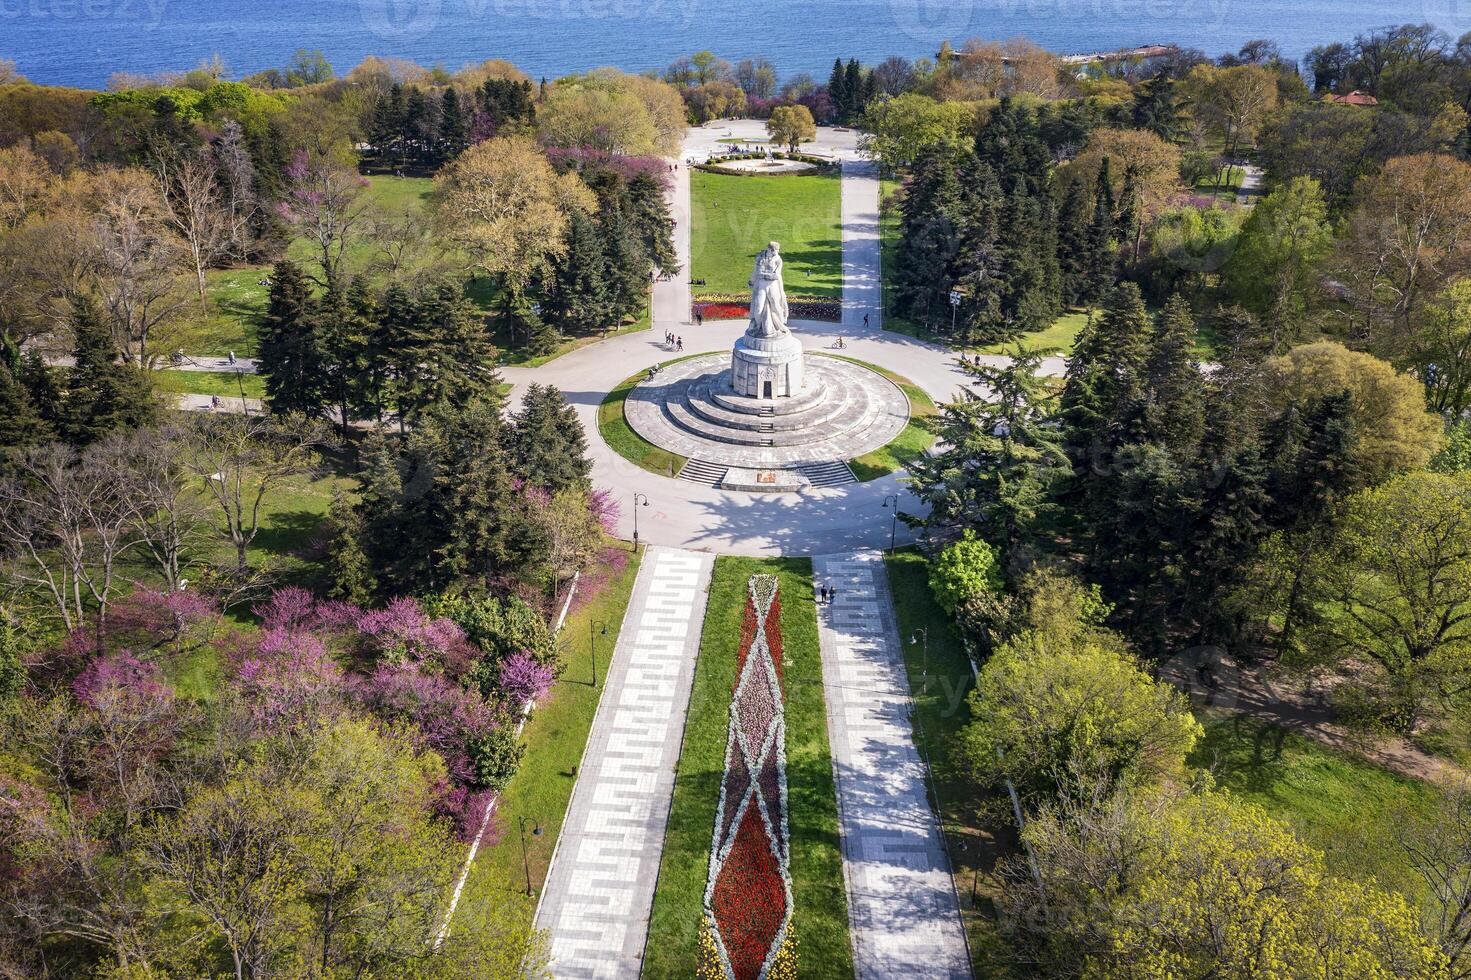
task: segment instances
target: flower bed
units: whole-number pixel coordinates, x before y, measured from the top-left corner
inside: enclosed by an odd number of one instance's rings
[[[692,311],[708,320],[745,319],[749,317],[749,303],[741,298],[730,298],[716,294],[698,298],[692,303]],[[807,298],[799,297],[788,299],[791,319],[841,322],[842,316],[842,305],[840,300],[827,298]]]
[[[793,909],[785,744],[785,721],[778,579],[768,574],[750,577],[731,702],[724,770],[712,839],[701,935],[700,976],[712,980],[752,980],[795,976],[795,938],[790,927]]]

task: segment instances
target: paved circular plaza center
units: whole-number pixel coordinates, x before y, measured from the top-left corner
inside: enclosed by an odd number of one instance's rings
[[[730,354],[704,355],[669,365],[630,391],[623,406],[629,426],[649,442],[691,460],[685,469],[707,475],[709,483],[721,483],[726,470],[784,472],[767,488],[775,490],[852,481],[846,462],[886,445],[902,433],[910,416],[909,402],[901,389],[882,375],[851,361],[808,353],[805,384],[793,397],[762,398],[739,395],[731,384]],[[763,489],[727,479],[722,484],[731,489]]]

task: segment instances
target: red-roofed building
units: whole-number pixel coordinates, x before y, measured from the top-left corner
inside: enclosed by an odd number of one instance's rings
[[[1335,104],[1374,107],[1378,105],[1378,99],[1369,94],[1356,90],[1346,95],[1327,94],[1323,100]]]

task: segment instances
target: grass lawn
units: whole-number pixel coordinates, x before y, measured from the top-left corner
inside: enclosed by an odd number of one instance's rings
[[[1088,311],[1069,311],[1058,318],[1051,326],[1044,330],[1021,335],[1017,340],[1009,343],[992,345],[980,348],[980,353],[993,354],[1003,354],[1015,349],[1019,342],[1025,350],[1055,349],[1065,356],[1070,354],[1078,334],[1086,324],[1089,316]]]
[[[499,318],[493,319],[490,325],[492,341],[500,350],[499,364],[526,367],[538,367],[573,351],[611,337],[648,330],[651,324],[651,304],[647,302],[638,318],[600,335],[567,337],[550,353],[532,356],[529,351],[513,342],[501,325]],[[472,286],[470,292],[473,296],[478,290]],[[484,300],[481,305],[485,306],[490,300]]]
[[[650,443],[631,428],[624,415],[624,404],[628,394],[635,385],[647,377],[647,371],[641,371],[613,388],[599,407],[598,414],[599,433],[605,442],[622,457],[650,472],[663,476],[676,475],[688,459]],[[688,358],[682,357],[662,363],[660,368]],[[692,354],[687,357],[699,356]]]
[[[1435,812],[1441,794],[1432,784],[1400,776],[1275,726],[1240,715],[1202,717],[1207,732],[1189,762],[1214,772],[1218,785],[1260,805],[1293,828],[1304,841],[1325,852],[1329,868],[1339,875],[1360,880],[1376,878],[1382,886],[1405,893],[1414,903],[1424,896],[1425,885],[1406,863],[1398,841],[1401,833]]]
[[[527,817],[527,854],[534,890],[541,891],[570,800],[574,783],[573,768],[579,765],[601,694],[608,662],[615,646],[642,555],[628,557],[628,563],[590,603],[573,608],[558,641],[566,668],[550,695],[533,711],[522,734],[526,750],[517,774],[501,794],[497,824],[502,836],[500,842],[480,850],[473,872],[482,886],[504,894],[506,902],[515,903],[529,924],[537,899],[525,896],[526,883],[517,817]],[[591,684],[590,625],[596,622],[607,623],[608,636],[595,635],[600,685],[595,691]],[[539,824],[544,832],[539,836],[532,834],[532,823]]]
[[[217,372],[176,370],[164,370],[156,374],[159,389],[167,392],[214,395],[240,398],[242,384],[246,398],[264,398],[265,392],[263,376],[252,373]]]
[[[207,275],[207,310],[196,315],[195,331],[197,338],[190,350],[205,354],[224,354],[231,350],[242,356],[253,355],[257,348],[256,327],[267,306],[269,287],[261,284],[270,274],[270,265],[249,265],[236,268],[210,271]],[[371,176],[363,196],[370,210],[389,215],[405,214],[425,204],[434,183],[428,178]],[[350,270],[361,270],[374,260],[376,247],[370,237],[365,234],[345,252],[345,263]],[[290,243],[285,254],[288,258],[308,266],[312,265],[313,250],[305,240],[299,239]]]
[[[748,579],[753,574],[779,574],[786,702],[789,816],[794,902],[794,927],[798,945],[798,974],[804,977],[836,978],[853,976],[846,898],[838,838],[835,786],[827,734],[810,560],[721,557],[716,560],[647,943],[644,976],[659,978],[688,978],[695,974],[698,936],[727,737],[728,715]]]
[[[979,819],[976,813],[990,802],[976,795],[972,782],[965,777],[953,748],[959,731],[971,718],[966,697],[973,685],[969,662],[949,617],[935,601],[928,584],[928,565],[922,556],[907,548],[886,559],[913,700],[916,744],[929,761],[939,799],[938,807],[967,930],[975,975],[979,978],[1010,976],[999,968],[1005,948],[998,934],[993,899],[1000,891],[994,871],[997,858],[1013,853],[1017,843],[1009,828],[1003,831]],[[928,629],[927,652],[923,635],[919,644],[908,642],[923,629]]]
[[[877,365],[851,358],[840,358],[862,366],[880,374],[900,387],[909,401],[911,416],[908,424],[895,440],[880,448],[848,462],[859,482],[866,482],[905,468],[933,445],[936,437],[926,422],[939,411],[928,394],[905,378]]]
[[[790,296],[842,297],[842,252],[840,179],[837,175],[737,176],[694,171],[691,175],[692,215],[691,278],[706,280],[706,285],[694,287],[695,294],[749,294],[748,281],[755,255],[772,240],[780,241],[785,280]]]

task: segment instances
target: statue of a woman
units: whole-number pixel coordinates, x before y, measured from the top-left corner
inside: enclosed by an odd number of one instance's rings
[[[773,337],[787,334],[789,310],[782,279],[783,262],[779,252],[779,244],[773,241],[757,256],[751,282],[752,294],[750,324],[746,334],[756,337]]]

